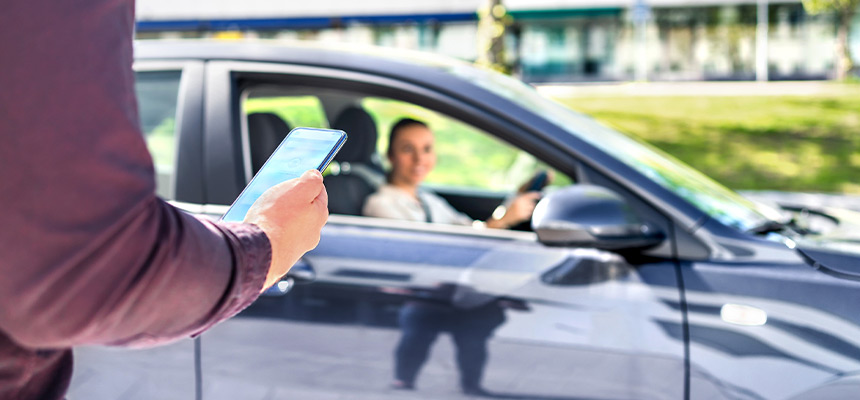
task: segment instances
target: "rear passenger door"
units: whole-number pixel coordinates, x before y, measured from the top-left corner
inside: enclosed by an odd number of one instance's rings
[[[533,233],[368,218],[333,214],[323,231],[320,245],[299,261],[316,271],[313,283],[298,284],[284,296],[264,296],[238,316],[202,335],[203,399],[254,398],[351,399],[411,398],[434,399],[467,397],[475,386],[499,398],[558,399],[601,398],[681,398],[684,390],[684,347],[681,332],[666,332],[665,326],[682,326],[681,313],[670,305],[680,302],[674,263],[655,261],[633,265],[616,253],[578,248],[551,248],[539,243]],[[316,68],[252,63],[213,63],[207,74],[207,93],[219,93],[219,98],[207,105],[207,161],[224,169],[207,177],[208,194],[215,203],[228,204],[252,175],[246,113],[274,113],[293,126],[298,108],[310,110],[324,128],[345,105],[362,106],[375,118],[379,137],[387,137],[384,125],[402,111],[366,103],[367,98],[392,100],[435,112],[448,121],[477,129],[530,148],[533,137],[500,123],[500,116],[479,114],[474,109],[421,87],[381,77]],[[533,153],[532,158],[575,179],[572,161]],[[398,377],[414,377],[413,390],[393,389],[390,385]],[[267,91],[286,105],[284,111],[262,105]],[[472,195],[488,188],[472,187]],[[506,143],[518,155],[523,150]],[[459,192],[471,192],[465,184]]]
[[[135,63],[136,79],[135,86],[142,131],[153,160],[156,176],[156,193],[165,200],[199,204],[204,202],[201,177],[202,165],[199,143],[201,135],[203,64],[198,61],[144,61]],[[165,346],[148,349],[111,348],[99,346],[75,347],[75,367],[68,394],[68,399],[127,399],[136,400],[159,399],[187,399],[195,397],[194,344],[191,339],[184,339]]]

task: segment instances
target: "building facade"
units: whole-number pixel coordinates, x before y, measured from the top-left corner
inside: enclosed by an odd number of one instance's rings
[[[835,16],[826,14],[811,16],[805,12],[799,0],[769,0],[767,6],[767,33],[757,36],[760,9],[755,0],[506,0],[507,26],[505,35],[507,62],[522,79],[535,82],[654,80],[756,80],[758,49],[764,49],[767,80],[824,79],[832,76],[836,33]],[[249,0],[239,2],[224,0],[138,0],[137,34],[140,39],[193,37],[298,39],[367,44],[432,52],[474,61],[478,54],[478,11],[484,0],[416,0],[408,2],[369,0],[358,3],[342,0],[307,3]],[[851,44],[855,60],[860,56],[860,12],[854,17]]]

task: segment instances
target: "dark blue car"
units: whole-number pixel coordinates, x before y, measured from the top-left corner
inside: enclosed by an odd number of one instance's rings
[[[332,212],[319,246],[304,257],[286,279],[238,316],[193,339],[150,350],[80,348],[69,399],[440,399],[477,397],[519,399],[860,399],[860,248],[856,214],[835,210],[805,210],[789,213],[753,203],[667,155],[542,97],[520,81],[457,62],[409,53],[322,48],[316,44],[274,45],[247,43],[142,42],[136,46],[137,85],[142,123],[157,169],[159,194],[190,211],[218,218],[291,127],[306,126],[344,129],[350,139],[325,177]],[[392,122],[403,116],[425,119],[436,132],[439,164],[427,187],[476,220],[486,219],[536,171],[551,171],[554,176],[530,224],[511,231],[361,217],[362,201],[379,185],[384,169],[379,157]],[[391,387],[396,376],[413,376],[412,387]]]

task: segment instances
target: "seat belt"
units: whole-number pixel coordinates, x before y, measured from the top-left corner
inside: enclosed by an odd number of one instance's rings
[[[432,217],[429,206],[428,205],[422,198],[421,194],[419,192],[417,197],[419,202],[425,213],[426,221],[424,222],[431,223],[432,223]]]

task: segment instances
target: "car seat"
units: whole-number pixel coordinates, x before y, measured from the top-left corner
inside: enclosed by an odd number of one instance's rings
[[[361,215],[366,198],[385,182],[385,174],[380,162],[376,153],[377,133],[376,125],[372,117],[363,109],[359,107],[349,107],[342,111],[335,120],[332,128],[345,131],[349,138],[334,160],[338,166],[331,175],[326,176],[324,180],[329,196],[329,211],[334,214]]]
[[[277,115],[272,113],[253,113],[248,115],[248,122],[249,142],[252,170],[254,174],[260,169],[269,157],[288,134],[291,128],[286,122]]]

